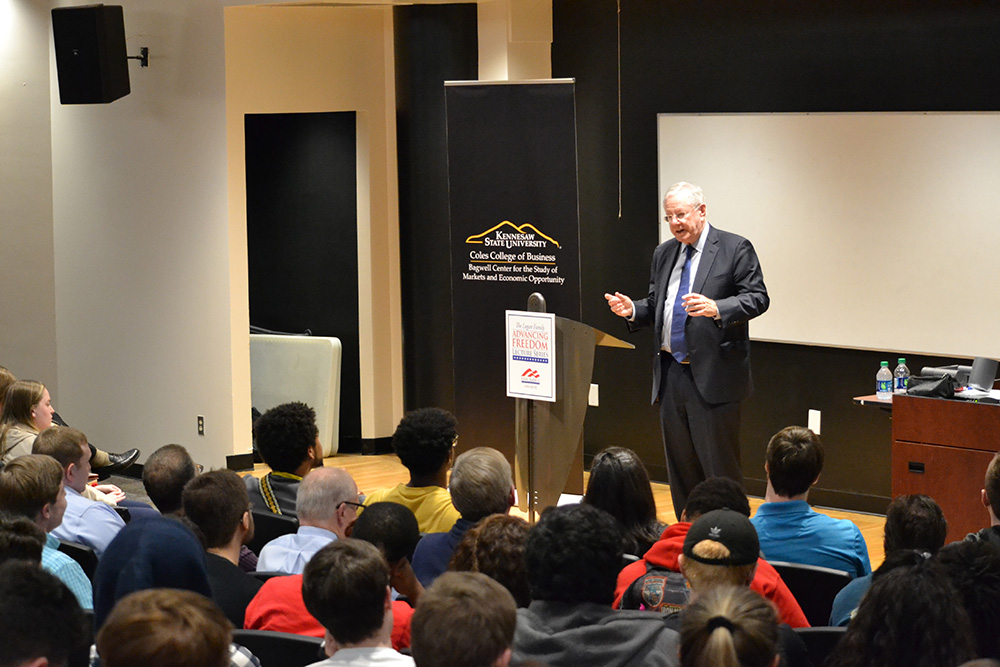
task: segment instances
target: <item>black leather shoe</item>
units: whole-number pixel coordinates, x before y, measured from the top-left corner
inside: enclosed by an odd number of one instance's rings
[[[140,452],[137,448],[133,448],[121,453],[107,453],[111,464],[99,468],[95,468],[95,472],[105,475],[126,469],[132,465],[139,458]]]

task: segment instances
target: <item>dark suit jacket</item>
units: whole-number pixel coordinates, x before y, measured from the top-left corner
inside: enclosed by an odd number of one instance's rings
[[[723,403],[743,400],[752,392],[752,382],[750,373],[748,321],[766,311],[769,301],[757,255],[748,239],[709,226],[709,233],[691,290],[715,300],[720,316],[719,321],[706,317],[688,317],[684,328],[693,378],[700,393],[709,403]],[[675,238],[657,246],[653,255],[649,292],[647,298],[634,301],[635,316],[630,328],[654,325],[656,351],[660,350],[664,317],[664,306],[670,274],[675,264],[681,245]],[[655,358],[652,400],[655,404],[660,394],[660,361]]]

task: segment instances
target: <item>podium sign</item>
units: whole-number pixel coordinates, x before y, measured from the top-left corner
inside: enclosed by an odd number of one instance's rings
[[[506,310],[506,362],[507,396],[552,402],[556,401],[555,314]]]

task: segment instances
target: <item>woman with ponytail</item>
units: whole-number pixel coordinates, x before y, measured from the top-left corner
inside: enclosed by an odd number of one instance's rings
[[[699,595],[682,614],[680,655],[682,667],[777,667],[780,661],[778,649],[778,621],[775,609],[769,602],[747,587],[719,586]]]

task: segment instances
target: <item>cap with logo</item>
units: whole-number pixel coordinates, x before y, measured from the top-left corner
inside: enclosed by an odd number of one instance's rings
[[[683,546],[684,557],[709,565],[741,566],[756,563],[759,556],[759,541],[755,528],[744,514],[728,509],[721,509],[708,512],[700,516],[691,526],[686,536]],[[730,553],[730,557],[716,559],[701,557],[693,553],[694,546],[704,540],[714,541],[726,547]]]

